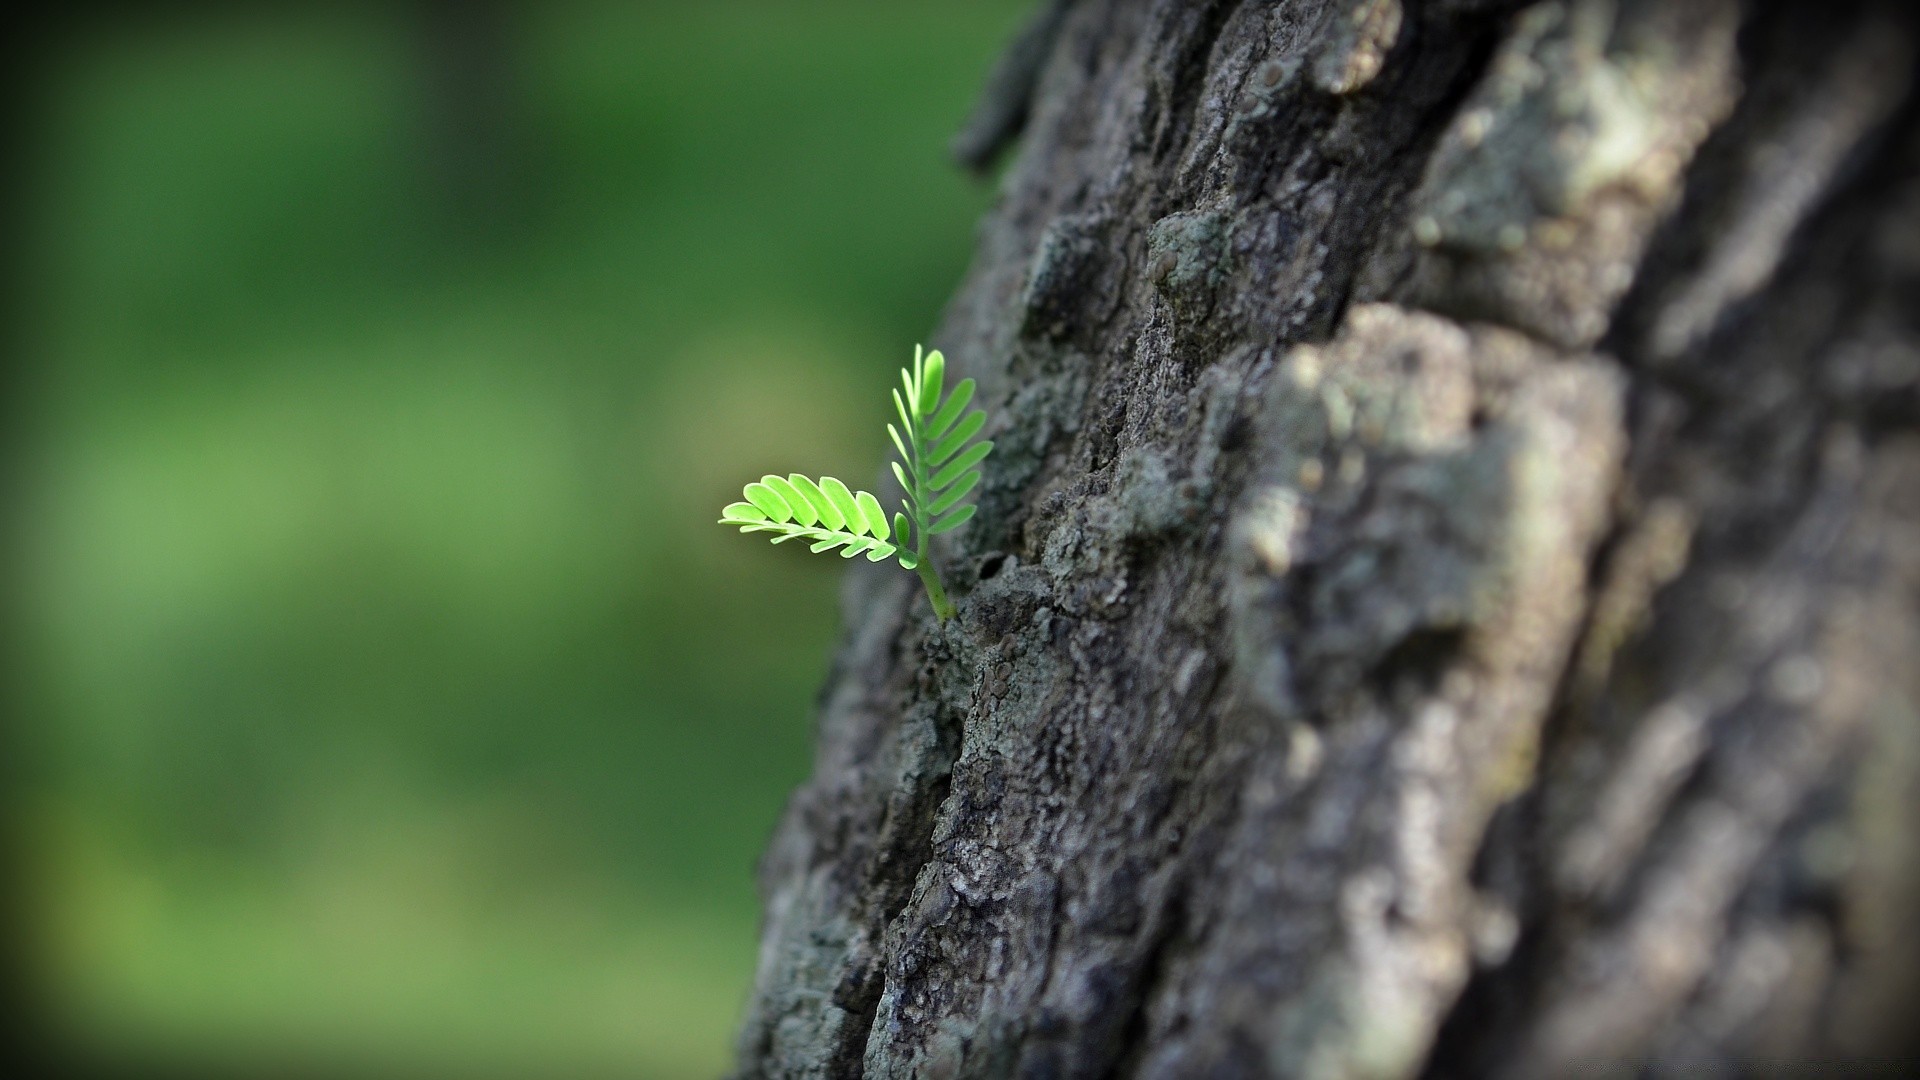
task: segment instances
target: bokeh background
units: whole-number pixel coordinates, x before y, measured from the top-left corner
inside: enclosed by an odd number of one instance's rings
[[[135,1075],[161,1067],[188,1075],[709,1076],[723,1072],[752,971],[758,915],[751,869],[787,793],[808,769],[813,703],[838,627],[839,562],[737,536],[712,522],[742,483],[772,469],[878,477],[889,379],[934,324],[968,259],[974,222],[993,195],[943,154],[1026,1],[760,3],[108,5],[37,24],[24,97],[22,359],[17,382],[19,699],[7,804],[24,843],[18,884],[34,1019],[62,1056]]]

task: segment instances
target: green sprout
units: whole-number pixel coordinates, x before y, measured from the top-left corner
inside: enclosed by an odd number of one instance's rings
[[[810,551],[817,553],[839,548],[843,559],[865,552],[872,563],[896,556],[901,566],[919,573],[939,621],[950,619],[956,612],[928,555],[928,538],[960,526],[973,516],[977,505],[960,503],[982,479],[978,467],[992,449],[992,441],[971,442],[987,421],[983,410],[966,411],[975,391],[974,379],[961,380],[942,401],[945,360],[940,350],[923,354],[917,345],[912,368],[902,370],[902,388],[892,392],[903,429],[886,425],[901,459],[890,464],[905,493],[902,511],[895,512],[890,523],[876,496],[867,491],[854,491],[834,477],[815,480],[797,472],[784,477],[770,474],[744,487],[744,500],[724,507],[719,523],[738,526],[743,533],[769,532],[775,545],[795,538],[811,540]]]

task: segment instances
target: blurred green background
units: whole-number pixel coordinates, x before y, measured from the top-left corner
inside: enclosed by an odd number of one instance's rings
[[[36,71],[23,407],[25,698],[12,809],[25,829],[34,986],[67,1051],[110,1064],[251,1072],[300,1064],[350,1075],[707,1076],[724,1071],[754,962],[758,909],[750,870],[787,793],[808,771],[813,701],[837,631],[838,562],[732,534],[712,522],[742,483],[772,469],[878,477],[889,381],[957,283],[990,191],[947,165],[943,149],[1027,3],[766,3],[438,6],[129,7],[51,34]]]

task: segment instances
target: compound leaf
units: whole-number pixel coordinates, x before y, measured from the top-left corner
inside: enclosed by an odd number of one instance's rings
[[[974,379],[962,379],[947,393],[944,353],[916,348],[913,364],[901,371],[901,387],[890,392],[900,423],[885,425],[899,459],[889,464],[904,493],[903,509],[889,516],[871,492],[855,491],[835,477],[811,478],[803,474],[767,475],[743,488],[743,500],[723,507],[720,523],[738,527],[742,533],[767,532],[774,544],[801,539],[814,552],[838,551],[844,559],[863,554],[876,563],[895,556],[904,568],[920,570],[928,579],[929,596],[942,620],[955,614],[938,585],[938,574],[928,576],[922,551],[928,537],[959,527],[977,513],[977,505],[961,504],[982,482],[978,466],[992,450],[992,441],[975,441],[987,421],[984,411],[967,409],[978,389]]]

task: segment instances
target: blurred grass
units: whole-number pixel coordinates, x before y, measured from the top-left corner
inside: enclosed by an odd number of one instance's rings
[[[32,722],[22,733],[30,782],[15,806],[29,826],[43,988],[70,1041],[118,1061],[329,1061],[353,1070],[495,1075],[710,1075],[723,1069],[753,963],[757,910],[750,870],[788,790],[807,772],[812,699],[832,644],[839,563],[733,538],[711,522],[744,481],[771,469],[877,475],[889,374],[927,332],[966,262],[973,222],[990,195],[945,165],[943,147],[1025,4],[762,3],[529,7],[513,25],[529,196],[479,235],[448,220],[423,149],[419,51],[400,10],[370,6],[141,18],[74,38],[45,63],[49,112],[37,167],[25,584]]]

